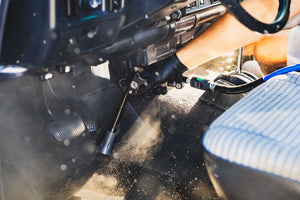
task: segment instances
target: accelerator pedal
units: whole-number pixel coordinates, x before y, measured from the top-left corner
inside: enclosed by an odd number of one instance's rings
[[[112,125],[115,115],[119,109],[119,105],[122,99],[121,91],[113,84],[108,84],[106,86],[86,94],[77,99],[72,108],[81,116],[86,127],[89,132],[95,132],[100,128],[104,129],[108,129]]]

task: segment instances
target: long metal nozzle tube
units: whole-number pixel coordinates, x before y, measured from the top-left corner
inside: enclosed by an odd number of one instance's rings
[[[128,90],[125,94],[120,106],[120,109],[119,109],[113,125],[111,131],[107,131],[106,134],[106,135],[101,144],[98,150],[99,153],[106,155],[111,155],[114,142],[115,138],[117,135],[117,133],[115,133],[115,129],[119,120],[125,104],[129,93],[128,94]]]
[[[114,132],[117,124],[119,120],[121,114],[127,99],[129,93],[127,92],[126,92],[121,104],[121,105],[116,118],[114,122],[113,126],[111,130],[111,132]]]

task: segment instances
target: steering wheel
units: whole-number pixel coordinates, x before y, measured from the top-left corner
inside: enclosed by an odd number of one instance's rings
[[[270,34],[275,33],[279,31],[284,28],[288,20],[290,11],[290,1],[292,0],[279,0],[279,4],[278,11],[276,18],[274,22],[270,24],[268,24],[261,22],[254,18],[247,12],[242,8],[239,2],[239,0],[221,0],[221,1],[231,14],[239,20],[239,21],[250,29],[257,32],[265,34]]]

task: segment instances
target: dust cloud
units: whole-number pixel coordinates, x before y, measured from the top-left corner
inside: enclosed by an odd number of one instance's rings
[[[107,175],[103,174],[100,175],[96,174],[95,173],[83,187],[84,189],[92,191],[96,191],[99,193],[100,193],[113,196],[122,196],[124,195],[124,191],[123,188],[119,187],[118,179],[111,175]]]
[[[161,122],[151,119],[145,115],[140,118],[143,120],[137,120],[128,132],[128,133],[123,139],[121,143],[117,146],[115,150],[118,154],[119,161],[124,162],[129,162],[142,164],[148,159],[152,158],[159,146],[163,140],[163,136],[160,129]]]

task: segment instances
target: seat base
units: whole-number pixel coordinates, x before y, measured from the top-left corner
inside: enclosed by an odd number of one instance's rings
[[[219,196],[224,199],[237,200],[252,200],[257,199],[264,200],[262,199],[271,200],[283,200],[281,199],[290,200],[295,200],[300,198],[300,186],[299,184],[289,180],[280,178],[276,176],[241,166],[237,164],[231,163],[215,156],[205,151],[205,156],[206,166],[211,180]]]

